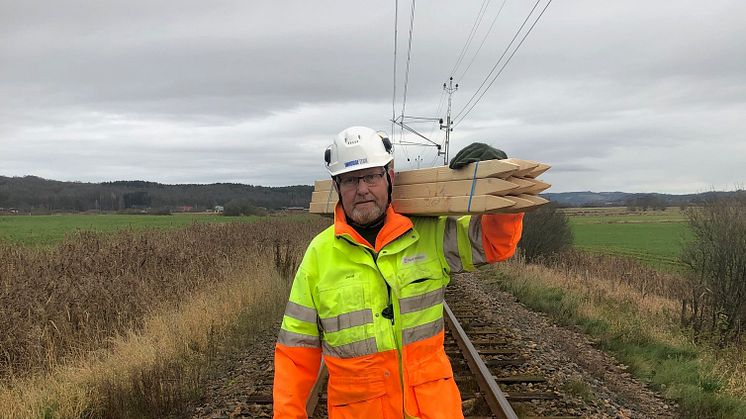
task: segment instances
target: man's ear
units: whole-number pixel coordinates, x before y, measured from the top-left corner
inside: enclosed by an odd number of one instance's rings
[[[389,168],[388,171],[389,177],[391,181],[393,187],[395,183],[395,172],[393,168]]]

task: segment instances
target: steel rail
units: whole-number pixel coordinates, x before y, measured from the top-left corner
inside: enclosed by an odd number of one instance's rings
[[[322,357],[320,368],[315,384],[312,388],[306,403],[306,410],[308,418],[312,418],[317,406],[320,397],[319,397],[322,392],[326,377],[328,372],[324,361]]]
[[[482,391],[491,411],[497,418],[504,419],[517,419],[518,417],[502,391],[501,391],[492,374],[485,364],[478,352],[471,342],[463,329],[456,319],[448,304],[444,302],[445,319],[452,334],[467,361],[469,368],[476,377],[479,386]]]

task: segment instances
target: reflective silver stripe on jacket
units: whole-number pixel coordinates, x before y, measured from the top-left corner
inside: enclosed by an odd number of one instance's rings
[[[463,268],[458,248],[457,223],[457,218],[453,217],[448,217],[446,220],[444,233],[443,248],[445,258],[450,268],[452,273],[463,272]]]
[[[339,358],[349,358],[373,354],[378,352],[375,338],[373,337],[367,339],[338,346],[330,346],[327,341],[324,341],[322,346],[323,354]]]
[[[425,309],[443,302],[445,290],[444,288],[439,288],[439,289],[416,296],[399,299],[400,313],[404,314]]]
[[[320,318],[322,328],[326,332],[336,332],[345,329],[370,323],[373,323],[373,315],[371,308],[341,314],[337,316],[329,318]]]
[[[277,341],[280,344],[293,347],[304,347],[317,348],[321,347],[321,341],[319,336],[306,335],[288,331],[284,329],[280,329]]]
[[[306,307],[290,301],[289,300],[286,306],[285,315],[286,315],[295,319],[312,323],[316,323],[317,317],[317,312],[315,309]]]
[[[481,216],[472,216],[470,220],[468,231],[468,236],[471,244],[472,254],[472,261],[473,265],[478,266],[487,263],[487,261],[484,250],[482,236],[482,229]]]
[[[422,325],[404,329],[402,331],[402,342],[404,345],[425,339],[437,335],[444,327],[444,321],[442,317],[434,321]]]

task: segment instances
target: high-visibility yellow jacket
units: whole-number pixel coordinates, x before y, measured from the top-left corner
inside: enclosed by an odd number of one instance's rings
[[[345,222],[343,209],[337,204],[334,224],[314,238],[306,252],[294,280],[275,350],[274,418],[306,418],[305,404],[318,373],[322,356],[329,372],[328,393],[328,410],[330,419],[349,418],[393,419],[408,418],[462,418],[461,398],[453,378],[453,371],[443,348],[444,332],[443,308],[444,292],[451,273],[472,270],[477,265],[499,261],[512,257],[521,234],[523,214],[497,214],[468,217],[405,217],[388,208],[385,223],[372,245]]]

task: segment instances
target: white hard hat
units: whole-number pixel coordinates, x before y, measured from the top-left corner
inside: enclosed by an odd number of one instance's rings
[[[325,151],[326,168],[333,177],[348,172],[375,167],[382,167],[393,161],[393,152],[391,142],[385,133],[376,131],[370,128],[358,126],[353,126],[339,133],[332,144]]]

